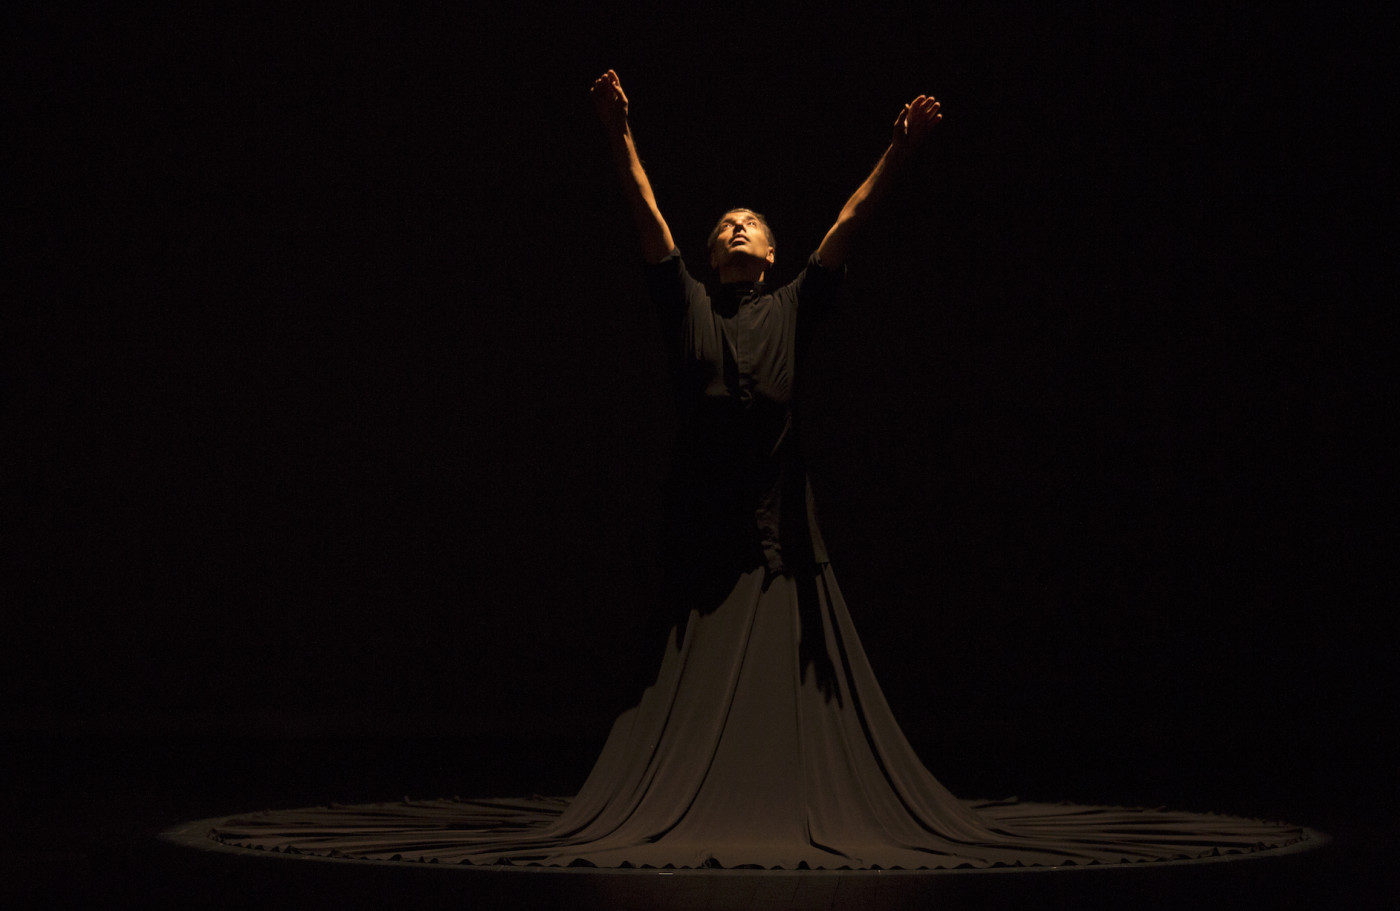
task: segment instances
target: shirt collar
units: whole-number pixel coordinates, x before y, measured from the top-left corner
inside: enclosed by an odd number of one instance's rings
[[[740,282],[723,283],[719,286],[722,293],[727,296],[740,300],[750,296],[759,296],[767,292],[769,288],[769,283],[765,281],[751,282]]]

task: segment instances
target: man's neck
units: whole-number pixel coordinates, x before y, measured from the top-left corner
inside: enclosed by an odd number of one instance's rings
[[[755,284],[764,280],[765,270],[752,266],[739,266],[726,266],[719,269],[719,282],[724,285],[742,283]]]

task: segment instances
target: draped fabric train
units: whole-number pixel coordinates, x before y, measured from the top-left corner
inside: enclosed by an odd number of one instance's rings
[[[754,865],[768,867],[927,866],[954,856],[987,863],[1002,859],[996,848],[968,851],[968,846],[1001,840],[986,824],[939,785],[920,763],[892,718],[867,662],[829,567],[802,586],[790,575],[767,576],[761,568],[743,575],[722,605],[711,614],[694,613],[669,644],[658,679],[635,708],[619,718],[591,776],[554,829],[563,839],[550,863],[582,857],[597,864]]]
[[[616,721],[590,776],[572,800],[437,801],[280,811],[223,820],[210,836],[229,845],[333,856],[481,864],[620,867],[713,867],[903,869],[1114,863],[1198,857],[1287,845],[1302,839],[1302,830],[1274,823],[1214,815],[1088,806],[977,802],[956,799],[925,769],[895,722],[868,663],[829,565],[809,576],[773,575],[761,567],[743,574],[716,610],[692,612],[672,633],[656,683]]]

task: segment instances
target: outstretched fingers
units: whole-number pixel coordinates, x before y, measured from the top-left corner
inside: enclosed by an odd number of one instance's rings
[[[932,96],[925,96],[921,95],[911,104],[911,111],[919,121],[931,121],[941,118],[940,108],[941,104]]]
[[[942,117],[940,103],[932,96],[920,95],[906,107],[906,112],[904,116],[906,137],[914,144],[919,143]]]

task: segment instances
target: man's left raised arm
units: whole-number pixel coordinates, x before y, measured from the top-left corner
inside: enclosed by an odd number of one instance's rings
[[[852,244],[878,207],[911,154],[924,140],[941,117],[940,104],[933,96],[920,95],[902,109],[894,124],[891,143],[871,173],[846,203],[836,221],[824,238],[816,252],[824,267],[837,268],[846,263]]]

